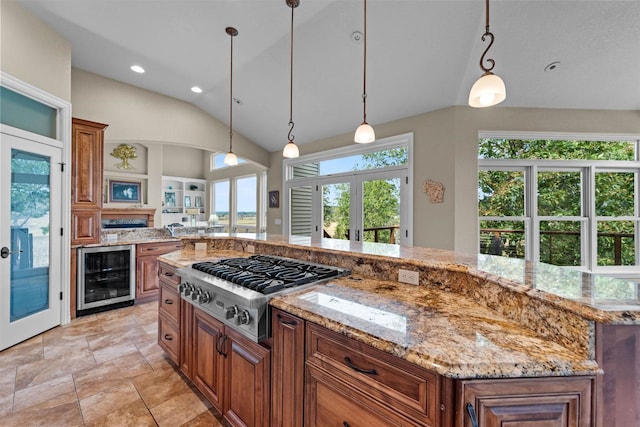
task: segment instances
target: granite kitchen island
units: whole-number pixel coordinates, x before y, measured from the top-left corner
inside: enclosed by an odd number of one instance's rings
[[[505,406],[494,407],[487,403],[495,400],[494,384],[512,394],[500,398],[502,402],[509,400],[522,411],[522,397],[527,397],[527,410],[542,409],[575,419],[578,425],[597,425],[597,419],[608,421],[602,425],[632,425],[622,423],[637,420],[638,382],[627,381],[638,376],[638,332],[640,328],[640,308],[637,284],[543,265],[533,266],[522,261],[489,256],[470,257],[447,251],[329,240],[313,242],[306,238],[216,234],[212,235],[182,236],[183,249],[159,258],[168,267],[185,267],[196,261],[261,253],[281,256],[351,269],[352,275],[273,298],[270,303],[276,313],[291,317],[306,325],[306,352],[301,350],[307,377],[314,379],[313,386],[305,384],[307,395],[322,403],[322,396],[358,395],[358,386],[348,385],[350,377],[344,377],[337,383],[323,379],[325,375],[339,377],[344,362],[334,360],[314,347],[309,337],[349,348],[359,347],[353,360],[381,360],[391,356],[390,367],[398,361],[425,373],[424,394],[411,406],[398,397],[400,411],[376,410],[375,404],[394,400],[385,394],[385,385],[378,382],[359,384],[374,396],[344,402],[349,411],[363,408],[389,422],[399,416],[402,423],[422,425],[462,425],[470,420],[465,404],[471,403],[479,420],[490,420],[493,412],[505,412]],[[274,341],[269,342],[273,376],[282,353],[277,350],[279,327],[273,319]],[[398,268],[419,272],[419,287],[397,282]],[[286,412],[278,395],[285,391],[276,387],[271,395],[271,419]],[[323,411],[307,402],[304,412],[314,419]],[[636,349],[621,356],[620,344],[627,347],[632,340]],[[289,384],[302,396],[301,384]],[[337,337],[323,340],[331,334]]]

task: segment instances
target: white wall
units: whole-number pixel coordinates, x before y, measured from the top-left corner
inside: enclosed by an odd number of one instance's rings
[[[130,141],[152,141],[226,153],[228,149],[228,127],[192,104],[80,70],[73,67],[71,75],[71,95],[74,116],[85,119],[104,123],[109,125],[105,132],[105,141],[114,140],[123,142]],[[234,132],[234,150],[237,155],[268,167],[269,153],[240,134]]]
[[[0,5],[0,69],[16,78],[67,101],[71,101],[71,44],[45,24],[12,0],[1,0]]]
[[[485,109],[458,106],[435,111],[383,124],[374,125],[378,139],[414,131],[414,246],[448,249],[471,253],[477,251],[477,154],[478,132],[484,130],[610,133],[640,134],[640,111],[561,110],[494,107]],[[349,133],[299,146],[301,155],[352,144],[353,134]],[[271,167],[268,174],[268,190],[282,190],[282,155],[280,151],[271,153]],[[423,183],[428,178],[442,182],[446,188],[443,203],[434,205],[423,192]],[[282,226],[275,224],[276,219],[282,219],[282,209],[268,209],[268,233],[277,234],[282,233]]]

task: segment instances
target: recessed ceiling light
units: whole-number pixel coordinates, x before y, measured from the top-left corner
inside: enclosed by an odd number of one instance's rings
[[[192,92],[197,93],[199,94],[203,92],[203,91],[200,87],[196,86],[193,86],[191,89]]]
[[[554,61],[546,66],[544,69],[545,72],[550,72],[554,71],[559,67],[560,63],[559,61]]]
[[[129,68],[133,71],[140,74],[145,72],[144,68],[138,65],[133,65]]]

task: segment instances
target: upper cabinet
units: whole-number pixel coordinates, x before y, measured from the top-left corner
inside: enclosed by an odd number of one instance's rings
[[[101,212],[103,197],[102,185],[103,177],[103,160],[104,130],[108,125],[75,118],[72,119],[71,186],[72,203],[71,208],[71,245],[100,243],[101,217]]]
[[[167,176],[163,176],[162,183],[162,221],[163,225],[175,223],[181,223],[184,225],[190,225],[193,215],[198,222],[206,221],[206,180],[189,178]]]

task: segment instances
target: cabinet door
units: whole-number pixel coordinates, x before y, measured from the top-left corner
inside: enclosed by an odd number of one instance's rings
[[[193,322],[193,306],[188,302],[181,299],[180,302],[181,307],[180,310],[179,324],[181,340],[180,347],[180,369],[188,378],[193,380],[193,336],[192,332]]]
[[[98,208],[102,207],[103,149],[103,133],[107,125],[74,118],[72,132],[72,181],[71,185],[72,197],[72,207]]]
[[[193,308],[193,381],[196,386],[212,404],[218,411],[223,412],[224,397],[224,376],[226,369],[226,358],[218,351],[220,344],[223,344],[224,334],[224,325],[207,314],[197,308]]]
[[[272,309],[272,334],[273,338],[272,353],[272,377],[271,408],[271,422],[273,426],[292,427],[301,426],[303,421],[304,363],[304,321],[294,316],[276,309]]]
[[[100,243],[101,223],[101,214],[99,209],[72,209],[71,216],[71,245],[83,245],[96,243]]]
[[[137,257],[136,262],[136,298],[139,299],[149,297],[157,296],[159,287],[158,268],[158,261],[157,256],[146,256],[144,257]]]
[[[246,426],[250,427],[269,426],[270,360],[270,351],[259,344],[251,341],[233,330],[227,328],[226,333],[229,337],[228,344],[228,358],[229,368],[226,383],[229,388],[228,403],[224,413],[224,418],[235,426]]]
[[[161,312],[158,317],[158,344],[170,357],[174,363],[179,364],[180,362],[179,358],[180,350],[179,348],[180,344],[180,334],[179,329],[176,323]]]
[[[473,427],[469,407],[473,407],[479,425],[485,427],[512,425],[532,427],[589,427],[595,422],[592,412],[592,390],[594,379],[590,377],[561,377],[557,378],[541,378],[535,379],[462,381],[462,395],[463,399],[458,408],[459,413],[458,424],[467,427]]]

